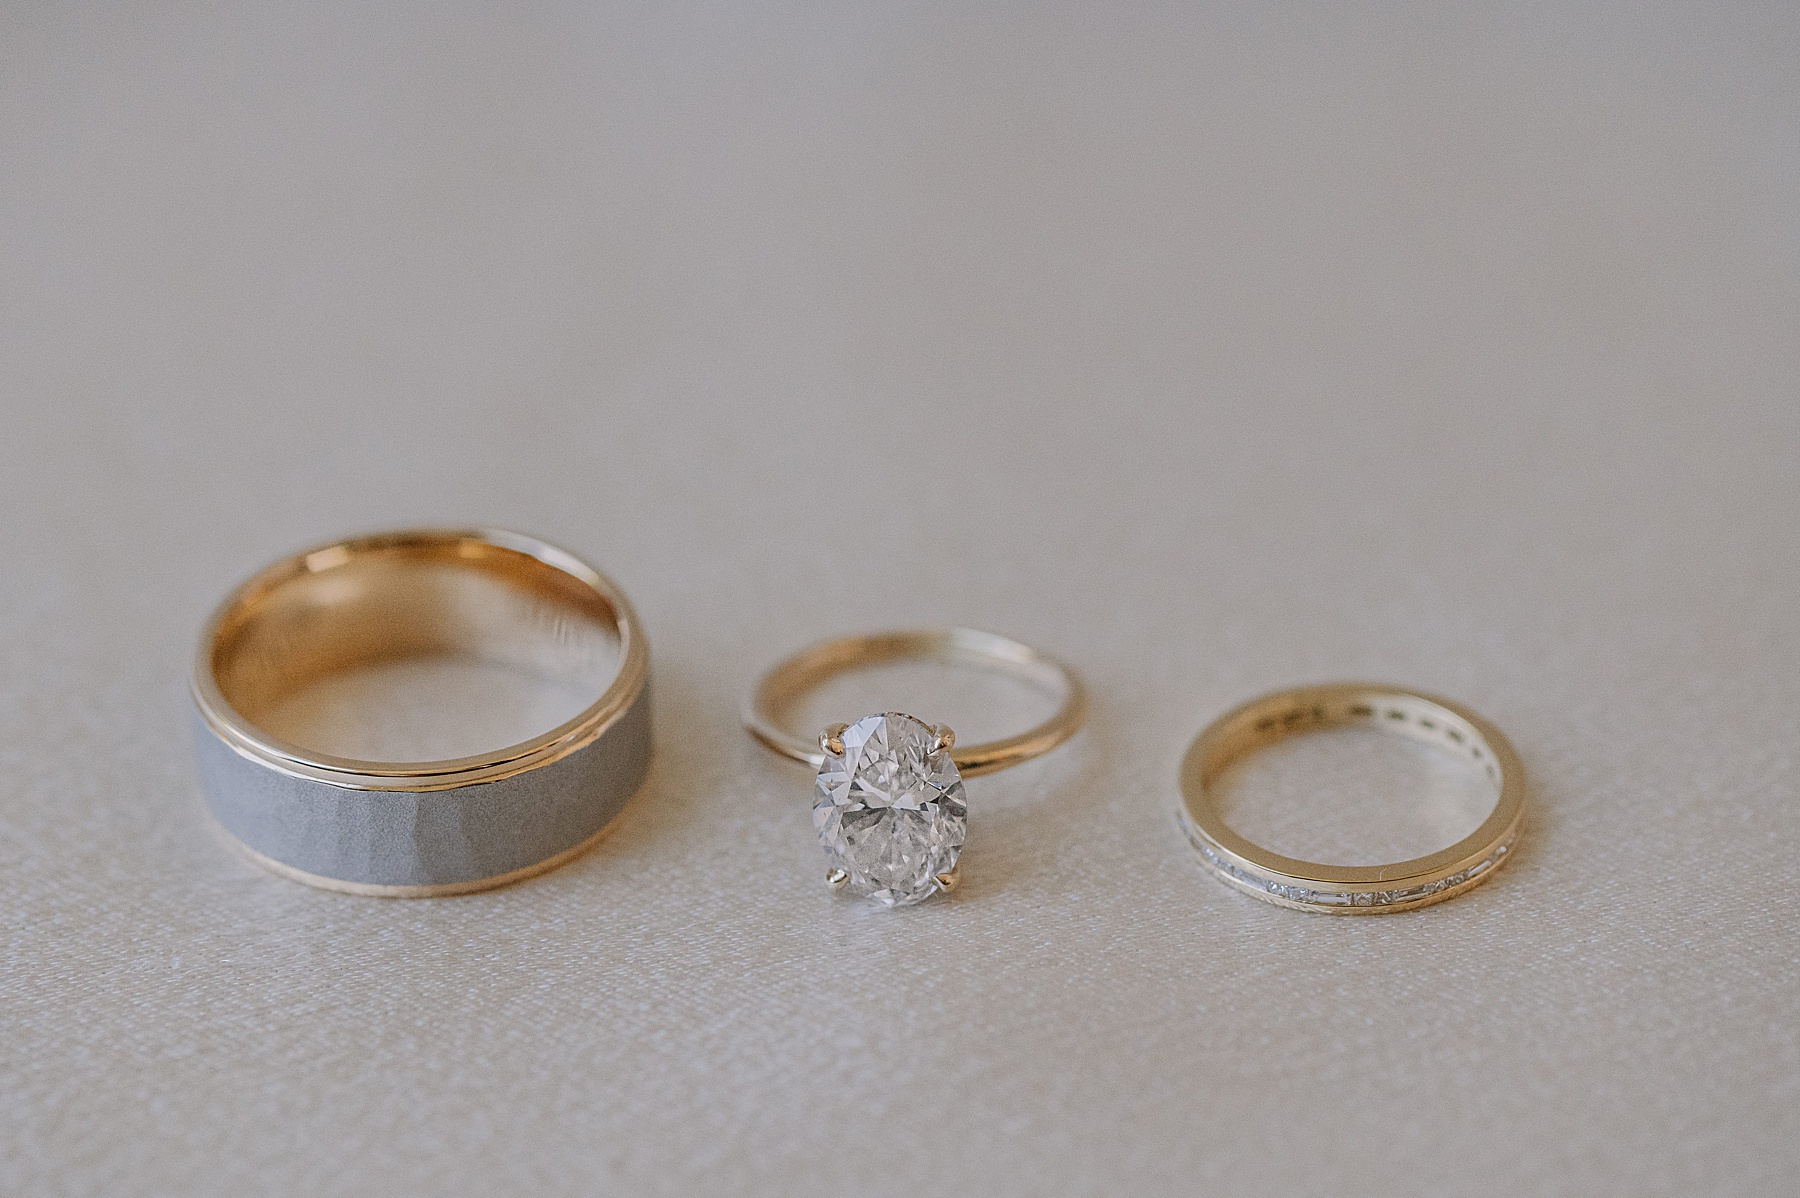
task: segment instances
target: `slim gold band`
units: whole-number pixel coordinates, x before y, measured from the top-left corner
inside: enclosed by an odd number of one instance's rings
[[[798,736],[785,727],[784,717],[798,697],[840,673],[905,660],[932,660],[1002,669],[1059,696],[1060,707],[1049,719],[1019,735],[995,741],[953,747],[952,758],[964,777],[994,772],[1044,754],[1073,736],[1086,720],[1086,690],[1074,672],[1050,655],[1009,638],[964,627],[846,637],[815,645],[773,666],[758,682],[746,702],[742,718],[747,730],[768,748],[818,769],[825,760],[815,737]]]
[[[1253,700],[1219,718],[1193,741],[1181,766],[1182,827],[1204,864],[1231,887],[1284,907],[1335,914],[1372,914],[1419,907],[1454,897],[1490,878],[1505,861],[1518,836],[1523,817],[1525,785],[1522,767],[1508,740],[1487,721],[1449,700],[1381,685],[1337,684],[1288,690]],[[1493,784],[1497,804],[1476,832],[1444,850],[1408,861],[1369,867],[1332,866],[1286,857],[1259,847],[1233,832],[1222,819],[1209,789],[1225,769],[1243,757],[1289,736],[1328,727],[1357,725],[1376,728],[1447,748],[1466,758]]]

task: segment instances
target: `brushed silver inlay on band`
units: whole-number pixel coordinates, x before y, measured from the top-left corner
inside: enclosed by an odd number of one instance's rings
[[[191,681],[201,786],[209,808],[225,831],[261,864],[282,875],[332,890],[392,897],[428,897],[488,889],[552,869],[592,846],[642,783],[651,761],[648,646],[624,592],[599,572],[553,545],[506,531],[477,529],[407,531],[366,536],[319,547],[274,564],[238,588],[213,615],[202,635]],[[476,658],[566,681],[591,679],[600,661],[617,660],[617,673],[592,704],[557,728],[492,752],[435,762],[381,762],[337,757],[283,741],[256,723],[257,714],[296,689],[336,671],[390,659],[433,654]]]

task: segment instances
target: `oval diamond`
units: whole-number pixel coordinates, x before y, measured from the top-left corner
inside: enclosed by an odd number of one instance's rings
[[[932,728],[912,716],[891,712],[862,718],[842,732],[843,755],[827,754],[817,775],[813,819],[821,843],[833,866],[846,872],[848,888],[891,907],[916,903],[942,888],[937,876],[955,868],[966,836],[966,805],[961,777],[947,747],[932,751],[937,738]]]

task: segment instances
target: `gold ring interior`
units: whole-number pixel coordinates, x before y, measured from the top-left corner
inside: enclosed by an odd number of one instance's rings
[[[1086,688],[1072,670],[1046,653],[1009,638],[965,627],[847,637],[813,646],[775,665],[759,680],[745,704],[744,723],[751,735],[774,751],[817,768],[824,759],[815,739],[791,732],[787,720],[797,700],[831,678],[847,672],[907,660],[925,660],[1002,670],[1057,698],[1058,708],[1048,719],[1019,735],[989,742],[955,746],[951,754],[963,776],[997,771],[1046,753],[1074,735],[1085,721],[1087,708]]]
[[[1203,860],[1227,883],[1280,905],[1348,913],[1399,909],[1440,901],[1485,880],[1504,861],[1521,824],[1525,804],[1522,765],[1508,740],[1487,721],[1449,700],[1391,687],[1366,684],[1335,684],[1280,692],[1244,704],[1213,723],[1191,745],[1181,768],[1184,828]],[[1447,748],[1464,759],[1492,785],[1495,806],[1473,834],[1440,851],[1407,861],[1372,866],[1334,866],[1282,856],[1244,839],[1224,822],[1211,788],[1227,769],[1248,755],[1290,736],[1345,725],[1369,727]]]
[[[589,566],[543,542],[494,530],[432,530],[386,534],[336,543],[279,562],[240,587],[217,612],[200,648],[194,679],[196,698],[214,731],[259,754],[339,773],[374,775],[445,772],[519,758],[563,740],[629,701],[642,684],[644,649],[624,597]],[[556,684],[591,690],[595,702],[575,718],[528,741],[472,757],[436,762],[395,763],[344,758],[282,741],[261,725],[266,713],[286,697],[332,674],[391,661],[456,656],[509,667]]]

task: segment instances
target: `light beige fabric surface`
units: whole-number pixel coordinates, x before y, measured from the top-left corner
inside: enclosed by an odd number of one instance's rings
[[[9,7],[0,15],[0,1186],[5,1194],[1069,1194],[1786,1193],[1800,1167],[1800,808],[1800,24],[1792,4],[1570,7],[869,5]],[[659,755],[650,781],[600,850],[552,876],[495,894],[422,903],[345,899],[269,877],[213,839],[194,788],[183,677],[201,618],[230,585],[274,556],[345,531],[462,521],[532,530],[594,559],[636,598],[653,641]],[[1495,882],[1447,905],[1385,919],[1309,917],[1240,898],[1202,872],[1173,829],[1174,768],[1189,737],[1229,705],[1275,686],[1348,677],[1393,679],[1460,698],[1511,734],[1533,779],[1527,840]],[[761,752],[736,726],[741,690],[776,655],[833,632],[957,622],[991,627],[1064,654],[1094,687],[1092,728],[1052,758],[974,782],[964,892],[906,912],[869,911],[823,892],[803,770]],[[1461,818],[1428,802],[1433,763],[1355,739],[1295,749],[1243,779],[1245,823],[1291,843],[1376,851],[1336,795],[1405,840]],[[972,722],[1009,713],[937,679]]]

